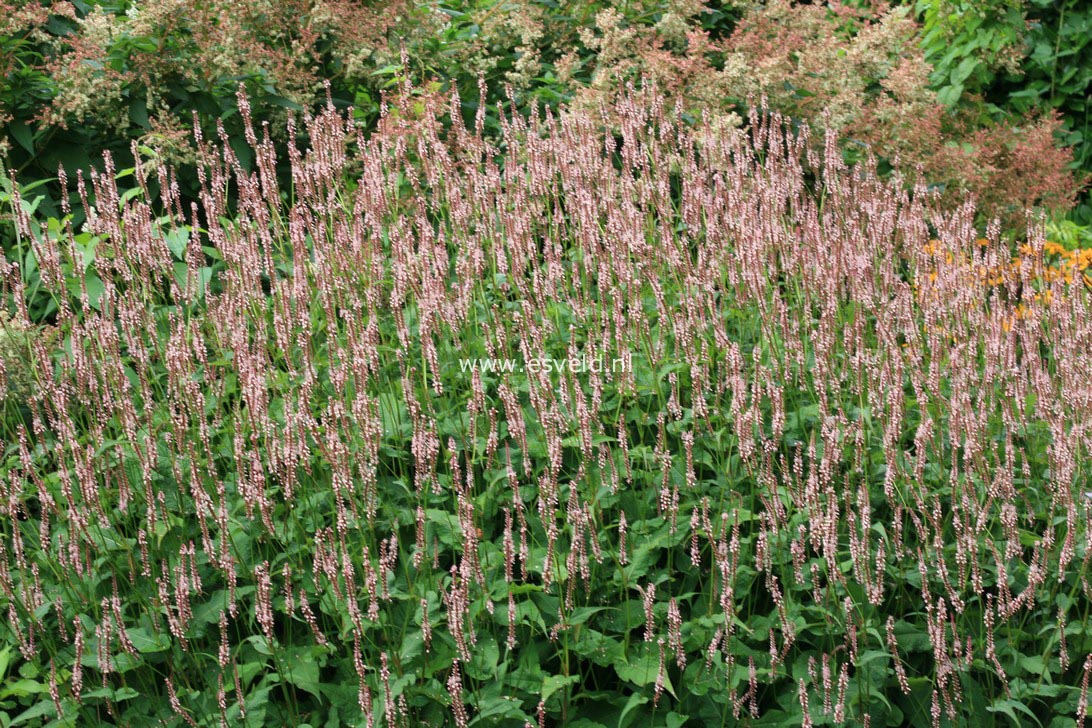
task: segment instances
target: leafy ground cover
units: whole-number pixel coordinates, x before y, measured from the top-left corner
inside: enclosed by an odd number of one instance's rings
[[[405,91],[368,134],[332,106],[306,122],[306,146],[279,145],[252,124],[247,102],[238,103],[252,168],[240,163],[238,142],[200,141],[198,204],[185,206],[168,165],[72,178],[88,219],[42,221],[15,185],[6,189],[17,237],[3,280],[3,456],[0,582],[3,725],[509,725],[630,726],[735,725],[1084,725],[1089,707],[1092,529],[1089,253],[1047,242],[1037,228],[1015,259],[995,223],[980,237],[972,204],[950,209],[926,183],[844,163],[837,140],[757,109],[736,132],[710,118],[682,124],[664,97],[648,89],[561,114],[498,115],[499,134],[487,135],[485,107],[465,126],[459,99]]]

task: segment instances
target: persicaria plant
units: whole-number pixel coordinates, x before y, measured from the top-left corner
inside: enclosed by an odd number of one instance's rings
[[[847,168],[832,133],[820,139],[759,109],[734,133],[711,121],[685,127],[657,93],[645,89],[593,108],[504,119],[498,140],[463,124],[458,98],[394,98],[372,136],[331,107],[304,123],[308,145],[280,147],[253,128],[243,101],[245,139],[199,140],[200,203],[183,206],[171,168],[118,173],[113,167],[65,182],[82,194],[88,221],[40,223],[16,190],[11,208],[18,237],[3,277],[3,457],[0,481],[0,606],[4,611],[0,704],[16,725],[465,725],[680,726],[688,723],[938,725],[983,719],[1069,727],[1088,715],[1092,413],[1092,303],[1073,255],[1070,275],[1045,275],[1055,263],[1036,228],[1016,263],[991,225],[981,243],[970,204],[947,213],[932,191],[899,177],[884,182],[869,162]],[[627,367],[466,368],[466,359],[626,361]],[[278,184],[278,158],[291,163],[291,188]],[[256,165],[246,172],[235,151],[244,142]]]

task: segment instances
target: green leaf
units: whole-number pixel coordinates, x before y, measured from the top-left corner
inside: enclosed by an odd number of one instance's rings
[[[24,122],[16,120],[10,123],[8,126],[12,136],[26,151],[32,155],[35,153],[34,144],[34,135]]]
[[[498,695],[483,699],[477,705],[477,713],[469,725],[494,725],[523,724],[527,719],[525,712],[521,709],[519,700],[509,696]],[[508,722],[501,721],[508,718]]]
[[[154,633],[146,628],[140,627],[125,630],[134,648],[139,652],[143,654],[157,653],[165,651],[169,648],[171,643],[169,638],[165,635],[158,633]]]
[[[178,261],[185,261],[185,254],[190,238],[190,231],[188,227],[171,228],[162,234],[163,241]]]
[[[57,711],[51,697],[39,702],[16,717],[10,724],[12,726],[20,725],[44,716],[53,714]]]
[[[1012,699],[996,700],[991,706],[987,706],[986,710],[992,713],[1002,713],[1010,718],[1015,726],[1021,726],[1026,724],[1022,720],[1018,718],[1015,711],[1018,710],[1028,716],[1034,721],[1036,725],[1042,725],[1035,713],[1029,708],[1021,702]]]
[[[124,686],[114,690],[114,698],[115,702],[119,702],[137,697],[141,694],[138,691],[130,687]]]
[[[0,679],[6,676],[6,675],[11,663],[13,649],[9,646],[0,650]]]
[[[941,104],[950,107],[954,106],[959,100],[962,95],[964,89],[962,83],[957,83],[940,89],[937,94],[937,101]]]
[[[282,96],[276,95],[269,95],[265,100],[270,104],[295,111],[304,111],[304,107]]]
[[[149,129],[150,127],[148,110],[146,101],[144,97],[136,97],[129,107],[128,114],[130,121],[144,129]]]
[[[226,611],[228,604],[228,594],[226,590],[218,590],[210,595],[209,599],[193,607],[193,618],[195,622],[206,624],[215,624],[219,622],[221,612]]]
[[[619,662],[624,662],[624,645],[621,640],[607,635],[601,632],[585,627],[571,640],[570,649],[576,654],[596,664],[603,666],[612,666]]]
[[[141,695],[138,691],[128,686],[124,686],[115,690],[109,687],[99,688],[82,694],[81,699],[107,699],[116,702],[121,702],[132,699]]]
[[[669,712],[665,718],[666,724],[668,728],[681,728],[685,725],[689,718],[689,716],[680,714],[673,712]]]
[[[267,657],[273,655],[273,650],[267,638],[263,635],[251,635],[243,641],[250,643],[258,653]]]
[[[49,691],[47,686],[35,680],[25,679],[21,679],[9,683],[5,683],[0,691],[0,696],[6,697],[11,696],[22,698],[29,695],[45,693]]]
[[[565,621],[569,626],[574,626],[583,624],[594,614],[607,609],[607,607],[577,607],[570,612]]]
[[[319,675],[320,669],[309,648],[296,647],[289,650],[286,660],[285,678],[288,682],[305,691],[321,698]]]
[[[901,620],[894,624],[894,631],[899,648],[905,652],[929,652],[932,648],[932,642],[926,631],[907,621]]]
[[[500,657],[500,650],[496,640],[491,637],[485,637],[479,640],[472,658],[464,667],[468,676],[476,679],[485,680],[495,679],[497,673],[497,667]]]
[[[859,658],[856,665],[859,668],[871,662],[878,660],[886,660],[889,656],[886,651],[874,650],[867,650]]]
[[[447,511],[436,509],[425,509],[426,521],[435,527],[435,535],[441,543],[447,546],[453,546],[461,543],[462,537],[457,516]]]
[[[543,682],[541,693],[541,700],[545,702],[548,698],[558,691],[569,685],[575,684],[580,680],[578,675],[560,676],[554,675],[546,678]]]
[[[85,276],[84,280],[90,305],[97,310],[100,304],[100,300],[105,290],[104,282],[94,272],[88,272]],[[83,294],[78,280],[68,280],[68,288],[71,295],[78,297]]]
[[[617,728],[623,728],[626,724],[626,716],[638,707],[649,702],[649,698],[641,693],[633,693],[630,697],[620,714],[617,726]]]
[[[1019,661],[1021,668],[1035,677],[1046,676],[1049,681],[1049,673],[1047,665],[1043,658],[1039,655],[1029,656],[1024,655]]]
[[[642,656],[630,662],[620,663],[615,663],[615,670],[619,677],[640,687],[655,683],[659,674],[659,656],[650,650]],[[668,675],[665,670],[664,679],[664,689],[673,696],[677,697]]]
[[[779,727],[794,725],[800,725],[802,713],[798,708],[796,715],[791,715],[782,710],[772,710],[762,713],[760,717],[749,725],[753,726],[764,726]]]

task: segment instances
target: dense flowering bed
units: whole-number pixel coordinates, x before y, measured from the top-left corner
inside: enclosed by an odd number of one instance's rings
[[[293,186],[282,190],[274,173],[278,148],[245,125],[256,171],[245,173],[231,144],[202,144],[199,205],[183,210],[171,170],[135,171],[136,192],[122,193],[113,168],[76,182],[91,216],[80,230],[69,219],[40,226],[15,199],[20,264],[6,270],[4,456],[0,480],[0,596],[8,673],[0,698],[15,723],[247,725],[682,725],[692,723],[923,725],[1001,717],[1059,727],[1085,721],[1091,668],[1089,614],[1092,298],[1082,284],[1089,254],[1060,251],[1035,231],[1015,262],[994,227],[980,241],[969,205],[947,214],[928,190],[880,180],[871,166],[844,167],[835,138],[816,140],[756,111],[744,132],[677,124],[659,96],[645,92],[596,111],[505,120],[499,147],[463,124],[454,98],[448,132],[410,95],[394,105],[370,139],[332,108],[306,123],[307,148],[288,147]],[[458,364],[471,359],[557,360],[574,357],[624,366],[487,371]]]

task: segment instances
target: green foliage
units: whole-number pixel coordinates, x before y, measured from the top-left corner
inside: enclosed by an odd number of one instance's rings
[[[1024,29],[1024,0],[919,0],[916,8],[922,19],[922,45],[933,70],[930,81],[938,93],[938,102],[953,108],[961,99],[965,91],[981,95],[1001,77],[1018,73],[1018,62],[1023,55]]]
[[[1059,111],[1063,121],[1063,142],[1075,148],[1075,163],[1086,172],[1092,171],[1092,137],[1089,125],[1089,94],[1092,89],[1092,7],[1078,0],[1051,1],[1047,0],[1033,0],[1029,6],[1027,36],[1028,54],[1022,65],[1023,74],[1018,87],[1010,92],[1009,98],[1013,108],[1020,109],[1035,105]],[[1085,224],[1092,222],[1092,210],[1086,202],[1077,214]]]
[[[1092,248],[1092,229],[1087,225],[1082,225],[1070,219],[1051,219],[1046,226],[1046,234],[1048,239],[1056,242],[1069,250],[1079,250]]]
[[[1092,6],[1080,0],[991,0],[964,2],[952,0],[919,0],[915,6],[923,22],[922,46],[935,69],[930,79],[939,99],[948,106],[971,108],[978,117],[996,119],[1006,114],[1018,115],[1059,113],[1062,125],[1057,134],[1059,142],[1074,149],[1073,167],[1086,175],[1092,171],[1092,139],[1089,135],[1089,92],[1092,87]],[[1076,215],[1086,225],[1092,218],[1086,197]]]

